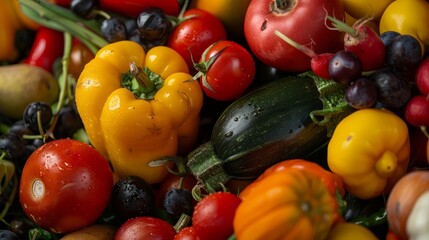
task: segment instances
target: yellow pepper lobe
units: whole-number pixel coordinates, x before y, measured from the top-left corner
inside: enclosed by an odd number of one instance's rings
[[[397,158],[396,154],[390,151],[387,151],[383,153],[383,155],[375,162],[375,167],[377,174],[381,176],[386,178],[391,177],[394,173],[396,171],[398,158]]]

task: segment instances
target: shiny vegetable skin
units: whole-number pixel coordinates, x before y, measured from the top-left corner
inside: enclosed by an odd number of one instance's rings
[[[179,1],[175,0],[164,0],[160,1],[146,0],[129,0],[125,1],[109,0],[99,0],[98,3],[101,9],[104,10],[110,11],[130,17],[137,17],[140,13],[142,11],[146,8],[153,7],[161,8],[166,14],[175,16],[179,13],[180,9]]]
[[[320,179],[325,185],[330,194],[335,198],[339,194],[340,196],[344,196],[345,192],[342,179],[339,175],[335,174],[324,168],[318,164],[304,159],[287,159],[271,166],[267,169],[253,182],[257,182],[270,175],[274,173],[279,172],[286,171],[291,168],[309,171],[317,175]],[[243,199],[248,195],[251,188],[246,188],[241,191],[240,196]]]
[[[259,175],[265,168],[287,157],[304,157],[309,156],[311,152],[315,151],[327,141],[326,129],[315,124],[309,117],[311,111],[322,108],[322,104],[319,98],[319,93],[311,78],[290,78],[281,80],[266,86],[241,99],[228,107],[218,119],[213,129],[211,140],[217,154],[224,161],[224,167],[233,177],[242,178],[252,178]]]
[[[163,46],[153,47],[146,54],[140,44],[130,41],[120,41],[103,47],[85,67],[79,78],[76,88],[76,104],[90,141],[92,145],[109,158],[116,173],[121,177],[132,175],[140,176],[148,182],[153,183],[159,182],[167,176],[168,172],[164,166],[150,167],[148,162],[167,156],[173,156],[182,151],[191,150],[197,138],[199,124],[199,112],[202,106],[203,94],[198,81],[189,81],[192,77],[188,73],[188,67],[182,57],[173,49]],[[128,73],[132,62],[142,69],[146,66],[152,73],[139,72],[140,80],[153,77],[154,72],[162,79],[161,87],[154,92],[153,99],[148,99],[137,97],[129,90],[121,86],[123,80],[121,75]]]
[[[422,48],[422,53],[426,51],[429,45],[429,29],[428,25],[429,19],[429,2],[422,0],[397,0],[389,4],[383,13],[380,20],[379,28],[381,34],[387,31],[394,31],[404,35],[406,34],[414,37],[419,40]]]
[[[235,213],[234,222],[234,232],[237,240],[266,239],[308,239],[321,240],[326,238],[331,228],[339,218],[338,206],[335,198],[330,194],[325,185],[315,173],[301,169],[291,168],[284,171],[278,172],[273,172],[259,181],[250,184],[246,188],[249,192],[238,207]]]
[[[407,125],[399,116],[385,109],[379,109],[371,108],[358,110],[345,118],[338,124],[328,145],[328,164],[331,171],[339,175],[343,178],[346,190],[356,197],[363,199],[369,199],[389,193],[394,184],[406,173],[410,157],[410,143]]]
[[[202,178],[205,183],[211,187],[220,187],[219,182],[226,181],[230,178],[243,179],[255,179],[267,168],[276,163],[289,158],[303,158],[316,161],[321,159],[316,154],[322,153],[328,141],[326,128],[315,123],[310,117],[310,113],[315,110],[322,109],[322,103],[319,99],[319,93],[311,77],[290,77],[271,82],[253,91],[230,104],[220,116],[214,126],[211,137],[211,141],[201,146],[189,154],[187,165],[198,178]],[[207,171],[208,166],[213,167]]]
[[[40,27],[37,32],[34,42],[29,54],[24,62],[28,64],[37,66],[42,68],[49,72],[54,72],[53,66],[56,61],[63,56],[64,40],[63,33],[49,28],[44,27]]]

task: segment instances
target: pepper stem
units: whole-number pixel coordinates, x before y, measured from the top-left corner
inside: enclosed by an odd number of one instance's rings
[[[135,62],[131,62],[129,66],[130,66],[130,72],[138,82],[139,84],[147,89],[147,91],[152,91],[154,88],[154,84],[148,79],[147,75],[143,72],[142,68],[138,67]]]

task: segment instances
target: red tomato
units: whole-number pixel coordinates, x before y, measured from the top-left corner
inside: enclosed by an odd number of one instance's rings
[[[241,45],[233,41],[225,40],[221,40],[209,46],[203,54],[201,60],[198,64],[198,69],[202,75],[200,82],[204,93],[210,98],[221,101],[229,101],[234,100],[241,96],[253,81],[256,69],[254,60],[250,53]]]
[[[125,1],[111,0],[98,0],[98,4],[101,10],[105,10],[124,15],[130,17],[137,17],[143,9],[150,7],[154,7],[161,8],[166,14],[170,15],[175,16],[179,13],[180,9],[179,1],[175,0],[164,0],[160,1],[146,0],[129,0]]]
[[[285,42],[275,35],[274,31],[278,30],[298,43],[312,49],[318,54],[333,52],[342,48],[343,36],[341,32],[328,29],[325,20],[327,14],[334,16],[338,19],[345,19],[345,11],[341,0],[302,0],[284,1],[260,0],[258,1],[251,1],[246,12],[244,23],[244,30],[245,36],[250,48],[256,57],[266,64],[281,70],[292,72],[299,72],[310,70],[310,57]]]
[[[167,45],[168,46],[176,50],[185,60],[190,70],[194,69],[194,61],[198,61],[206,48],[217,41],[226,39],[226,32],[225,28],[220,20],[212,14],[200,9],[190,9],[184,12],[183,17],[188,19],[180,23],[173,29],[168,38]]]
[[[175,235],[174,240],[200,240],[199,236],[197,234],[192,226],[189,226],[182,229]]]
[[[129,219],[119,227],[115,235],[114,240],[140,240],[142,239],[147,240],[170,240],[174,238],[176,232],[172,225],[165,221],[159,218],[144,216]]]
[[[59,139],[47,143],[35,150],[25,163],[20,180],[19,195],[21,206],[28,217],[41,227],[57,233],[64,233],[72,231],[94,223],[101,215],[107,206],[109,202],[113,184],[113,176],[109,165],[105,158],[97,151],[90,146],[80,141],[69,139]]]
[[[212,240],[226,239],[233,234],[233,221],[237,207],[241,203],[241,199],[236,195],[229,192],[217,192],[208,195],[202,198],[195,207],[192,218],[192,226],[199,237],[203,240]]]

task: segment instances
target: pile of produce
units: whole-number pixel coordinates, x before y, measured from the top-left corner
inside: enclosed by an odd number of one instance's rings
[[[429,132],[429,1],[424,0],[159,0],[1,0],[0,79],[0,227],[0,239],[54,239],[123,240],[140,239],[201,240],[298,239],[302,240],[379,239],[400,240],[429,238]]]

